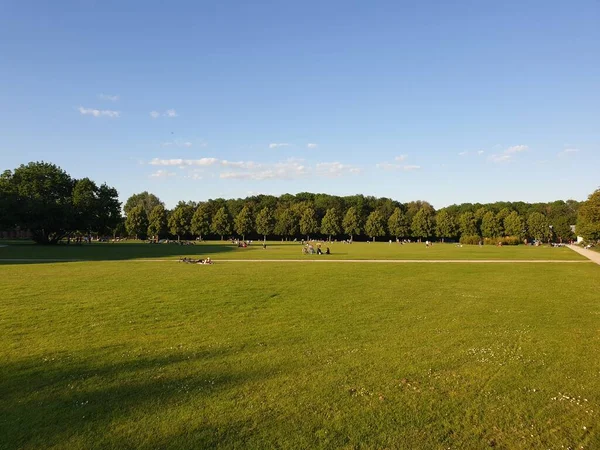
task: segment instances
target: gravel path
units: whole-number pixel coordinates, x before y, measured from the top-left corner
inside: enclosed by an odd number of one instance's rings
[[[403,263],[468,263],[472,264],[477,263],[491,264],[496,263],[557,263],[561,264],[582,263],[589,263],[589,260],[490,260],[420,260],[416,259],[412,260],[384,259],[379,260],[359,259],[349,259],[345,260],[335,259],[324,259],[213,259],[214,263],[225,262],[249,262],[254,263],[267,262],[271,263],[275,262],[280,263]],[[70,259],[0,259],[0,262],[32,262],[30,263],[43,262],[180,262],[176,259],[139,259],[117,260],[92,260]]]
[[[598,264],[600,264],[600,253],[587,249],[581,248],[580,246],[574,245],[568,245],[568,248],[584,256],[590,260]]]

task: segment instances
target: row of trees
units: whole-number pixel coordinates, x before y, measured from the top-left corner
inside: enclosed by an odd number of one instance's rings
[[[285,194],[278,197],[265,195],[253,196],[242,199],[212,199],[205,202],[180,202],[170,211],[157,196],[147,192],[133,195],[126,201],[122,212],[116,189],[105,184],[99,185],[87,178],[75,179],[53,164],[38,162],[21,166],[13,171],[5,171],[0,177],[0,229],[29,229],[38,243],[55,243],[74,234],[126,235],[144,238],[148,236],[185,238],[239,236],[243,239],[272,236],[285,238],[304,237],[351,238],[397,238],[454,240],[462,236],[496,237],[511,236],[525,238],[566,240],[574,238],[571,225],[577,223],[577,233],[589,240],[600,240],[600,190],[592,194],[586,202],[581,203],[572,200],[547,203],[501,202],[486,204],[464,204],[448,206],[437,211],[426,201],[415,201],[404,204],[390,199],[359,195],[341,197],[324,194],[300,193],[296,195]]]
[[[231,200],[218,199],[200,203],[180,202],[169,212],[155,195],[144,192],[133,196],[125,204],[126,228],[130,235],[162,237],[169,234],[177,237],[216,236],[223,238],[230,235],[259,237],[275,236],[287,238],[310,236],[356,238],[400,238],[453,240],[463,236],[476,236],[492,238],[511,236],[524,238],[567,240],[574,237],[570,226],[575,223],[579,203],[560,201],[546,204],[502,203],[483,205],[454,205],[436,211],[429,203],[421,201],[402,204],[389,199],[359,196],[341,197],[305,193],[294,196],[288,194],[278,197],[260,196]]]
[[[19,228],[31,231],[34,241],[45,244],[52,244],[75,234],[110,233],[116,229],[121,221],[121,206],[116,189],[104,184],[98,185],[88,178],[75,179],[53,164],[38,162],[21,166],[13,171],[8,170],[0,175],[0,229],[12,229]]]

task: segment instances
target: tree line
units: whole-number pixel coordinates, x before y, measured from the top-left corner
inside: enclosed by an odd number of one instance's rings
[[[571,225],[577,224],[577,232],[589,240],[600,240],[600,189],[583,202],[571,200],[542,203],[508,202],[458,204],[436,210],[426,201],[399,202],[389,198],[359,195],[343,196],[307,193],[251,196],[241,199],[212,199],[200,202],[181,201],[170,211],[155,194],[144,192],[131,196],[121,208],[116,189],[104,184],[99,185],[88,178],[75,179],[53,164],[42,162],[33,162],[0,174],[0,229],[29,229],[37,243],[51,244],[76,235],[125,236],[138,238],[219,239],[235,236],[245,239],[292,238],[359,239],[436,239],[440,240],[513,238],[519,240],[530,239],[565,241],[575,238]]]
[[[548,203],[500,202],[489,204],[469,204],[453,205],[436,211],[426,200],[401,203],[391,199],[357,195],[341,197],[324,194],[301,193],[296,195],[286,194],[279,196],[260,195],[239,199],[212,199],[205,202],[180,202],[169,212],[159,198],[146,191],[128,198],[124,208],[126,216],[125,226],[128,233],[139,238],[150,236],[156,238],[171,236],[179,238],[221,238],[236,236],[246,239],[274,237],[288,239],[297,238],[354,239],[424,239],[457,240],[462,237],[495,238],[512,237],[518,240],[530,239],[566,241],[575,238],[571,226],[575,224],[580,203],[572,200]]]

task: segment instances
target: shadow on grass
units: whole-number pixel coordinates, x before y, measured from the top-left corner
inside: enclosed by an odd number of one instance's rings
[[[7,264],[34,264],[60,262],[93,261],[116,261],[142,259],[176,259],[180,257],[186,257],[203,258],[209,256],[213,258],[217,255],[225,255],[234,252],[239,249],[235,245],[226,243],[212,244],[202,243],[194,245],[162,244],[132,243],[101,243],[78,245],[66,245],[62,244],[51,246],[34,245],[26,243],[8,245],[0,248],[0,265]],[[259,249],[258,243],[253,248]]]
[[[181,430],[193,435],[195,442],[205,448],[216,446],[225,433],[231,437],[245,428],[244,424],[224,423],[210,425],[208,420],[195,420],[187,426],[185,416],[171,424],[159,418],[188,402],[197,405],[249,383],[263,380],[270,375],[260,371],[242,371],[238,369],[218,370],[205,368],[211,361],[230,353],[226,348],[210,351],[190,352],[158,357],[127,355],[128,359],[99,364],[90,358],[82,359],[67,356],[56,360],[26,360],[0,366],[0,437],[2,449],[64,447],[74,442],[84,443],[83,448],[156,448],[168,446],[171,439],[182,440]],[[156,431],[147,431],[138,421],[147,419],[151,425],[158,427]]]

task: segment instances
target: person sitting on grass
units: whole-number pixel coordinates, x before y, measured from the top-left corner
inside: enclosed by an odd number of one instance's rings
[[[329,246],[328,248],[327,246],[325,254],[328,255],[330,255],[331,254]]]
[[[320,246],[318,246],[317,249],[317,253],[318,255],[322,255],[323,253]]]

